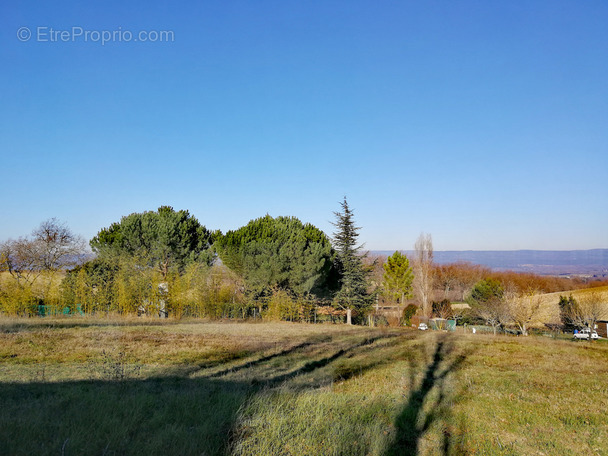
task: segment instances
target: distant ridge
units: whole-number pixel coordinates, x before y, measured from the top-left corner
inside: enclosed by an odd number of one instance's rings
[[[437,263],[442,264],[457,262],[468,262],[489,267],[496,270],[511,270],[521,272],[532,272],[540,274],[563,275],[587,275],[608,276],[608,249],[593,249],[589,250],[572,250],[568,251],[546,250],[485,251],[434,251],[434,258]],[[370,253],[387,256],[395,251],[374,251]],[[411,258],[413,251],[402,251]]]

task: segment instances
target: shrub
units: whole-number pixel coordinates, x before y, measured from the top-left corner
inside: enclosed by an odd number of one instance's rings
[[[411,318],[415,315],[418,310],[417,306],[413,304],[408,304],[403,311],[402,318],[403,323],[408,326],[411,325]]]

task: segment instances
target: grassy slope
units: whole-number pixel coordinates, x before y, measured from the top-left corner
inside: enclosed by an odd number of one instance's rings
[[[557,324],[560,323],[560,312],[558,304],[561,296],[568,296],[572,295],[575,299],[580,299],[585,295],[591,293],[597,293],[608,298],[608,286],[603,287],[587,288],[561,292],[547,293],[540,295],[542,300],[543,309],[542,313],[544,322]],[[542,327],[542,325],[537,325],[538,327]]]
[[[36,319],[28,320],[0,319],[0,454],[217,454],[260,455],[269,454],[318,455],[510,454],[543,455],[607,454],[608,428],[608,344],[559,341],[546,338],[516,338],[375,330],[324,325],[178,322],[146,320]]]

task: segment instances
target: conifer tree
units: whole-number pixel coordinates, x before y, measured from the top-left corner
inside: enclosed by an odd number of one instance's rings
[[[396,250],[393,255],[388,257],[387,261],[383,266],[384,271],[383,280],[383,285],[386,294],[392,298],[399,300],[399,305],[402,306],[406,300],[412,296],[412,292],[413,272],[408,259],[406,255]]]
[[[346,198],[341,204],[342,212],[334,212],[337,221],[332,224],[336,227],[333,239],[338,264],[341,271],[341,286],[334,300],[337,305],[347,310],[347,324],[352,324],[352,310],[362,313],[369,309],[372,303],[373,297],[368,290],[369,286],[368,279],[369,271],[363,263],[363,257],[360,253],[363,245],[358,245],[357,240],[360,228],[355,225],[353,212],[348,205]]]
[[[175,211],[171,206],[160,206],[157,211],[148,211],[141,213],[133,213],[122,218],[119,223],[114,223],[108,228],[103,228],[90,242],[91,249],[101,257],[106,259],[123,256],[133,258],[137,257],[150,266],[156,269],[162,274],[163,280],[167,280],[168,273],[176,270],[182,273],[187,265],[193,262],[201,262],[209,265],[213,262],[210,247],[212,240],[212,234],[194,217],[186,210]]]
[[[573,320],[573,315],[577,313],[577,308],[578,304],[574,297],[571,295],[568,297],[560,295],[559,303],[558,303],[560,311],[560,318],[562,323],[563,331],[566,332],[573,332],[576,327]]]
[[[287,290],[300,295],[314,294],[319,297],[330,295],[333,287],[334,273],[333,268],[334,254],[329,238],[319,229],[294,217],[273,217],[268,215],[249,222],[245,227],[229,232],[222,236],[217,235],[215,245],[223,264],[244,278],[249,292],[256,296],[268,295],[275,289]]]

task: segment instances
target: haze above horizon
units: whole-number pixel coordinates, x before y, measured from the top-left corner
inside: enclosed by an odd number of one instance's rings
[[[132,1],[39,3],[31,0],[0,5],[0,43],[2,99],[0,106],[0,147],[5,195],[1,204],[0,241],[28,234],[44,220],[55,216],[87,239],[128,213],[157,209],[161,204],[188,210],[210,229],[233,230],[264,214],[296,216],[331,235],[333,216],[345,194],[361,228],[360,239],[368,250],[411,249],[420,232],[432,233],[435,250],[567,250],[608,248],[608,58],[608,2],[561,1],[525,3],[469,1],[445,3],[348,1],[290,2],[286,1],[173,3]]]

